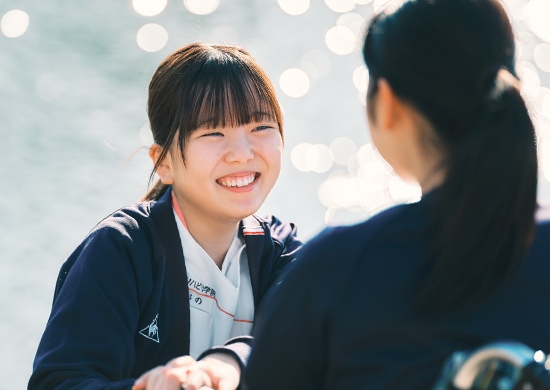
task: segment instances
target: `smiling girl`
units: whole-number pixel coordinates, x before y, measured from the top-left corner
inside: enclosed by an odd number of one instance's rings
[[[158,179],[142,202],[122,208],[100,222],[62,266],[55,291],[52,312],[37,352],[29,389],[90,388],[129,389],[139,375],[178,356],[189,355],[195,359],[204,351],[233,337],[249,335],[262,298],[278,284],[301,245],[293,225],[282,223],[276,217],[260,218],[255,214],[276,182],[280,170],[283,145],[282,114],[272,86],[265,73],[248,53],[241,48],[197,43],[182,48],[165,58],[153,76],[149,88],[148,113],[154,141],[149,151]],[[225,353],[238,355],[240,350],[232,351],[229,344]]]

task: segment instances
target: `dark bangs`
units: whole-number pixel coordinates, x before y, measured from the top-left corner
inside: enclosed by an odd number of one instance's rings
[[[235,48],[234,52],[219,51],[214,48],[207,58],[197,66],[191,77],[187,78],[188,85],[181,85],[182,90],[190,92],[183,94],[179,111],[179,140],[180,150],[185,150],[185,142],[193,131],[200,127],[212,128],[221,127],[237,127],[254,121],[271,120],[278,123],[280,133],[283,134],[281,111],[272,85],[264,71]]]

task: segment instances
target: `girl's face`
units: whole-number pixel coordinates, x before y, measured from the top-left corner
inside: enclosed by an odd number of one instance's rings
[[[262,204],[277,180],[280,170],[283,145],[278,125],[275,119],[267,118],[257,122],[253,122],[237,127],[210,128],[200,127],[191,133],[185,147],[185,165],[177,146],[173,146],[169,154],[171,178],[176,197],[186,218],[210,218],[220,221],[236,222],[256,212]]]

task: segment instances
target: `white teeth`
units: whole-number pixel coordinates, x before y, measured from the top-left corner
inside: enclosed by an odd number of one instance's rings
[[[219,180],[219,184],[230,187],[242,187],[247,185],[251,183],[255,180],[255,174],[250,174],[250,175],[242,177],[230,179],[229,178],[221,179]]]

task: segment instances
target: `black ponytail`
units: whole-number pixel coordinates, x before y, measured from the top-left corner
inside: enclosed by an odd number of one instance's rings
[[[368,27],[363,53],[370,76],[368,99],[375,95],[377,79],[384,78],[399,97],[417,109],[432,126],[436,139],[434,144],[445,157],[440,166],[446,173],[444,182],[435,192],[434,224],[431,231],[431,247],[426,255],[426,279],[417,296],[418,308],[429,314],[473,304],[488,297],[518,271],[534,229],[534,212],[536,207],[537,165],[535,131],[515,76],[514,38],[508,17],[498,0],[410,0],[376,15]]]
[[[520,94],[516,79],[507,70],[499,70],[496,76],[494,86],[488,95],[477,123],[467,136],[448,150],[447,173],[445,182],[437,192],[435,215],[435,234],[430,258],[435,259],[431,265],[428,280],[418,298],[419,305],[431,312],[464,305],[469,305],[487,298],[518,271],[534,230],[534,214],[536,206],[537,178],[537,164],[535,131],[524,101]]]

